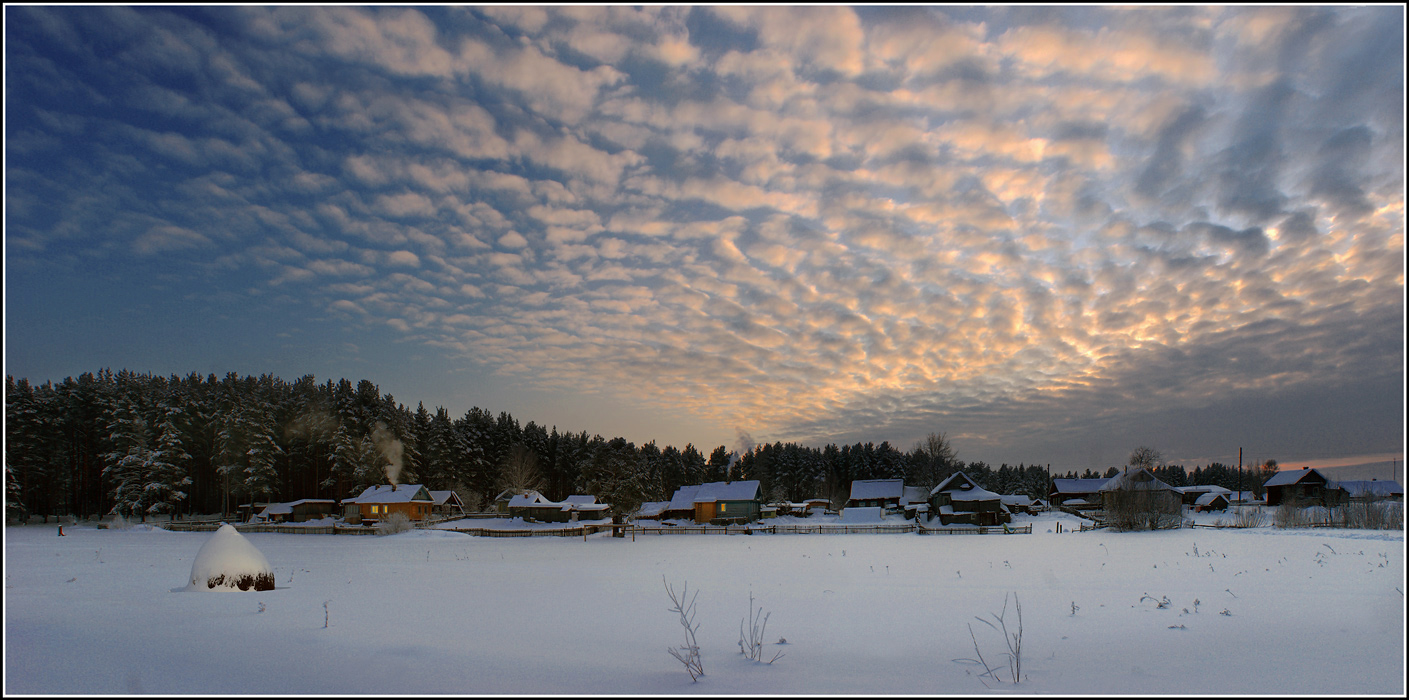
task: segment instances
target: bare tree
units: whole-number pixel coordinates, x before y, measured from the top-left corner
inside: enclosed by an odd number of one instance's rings
[[[522,443],[514,443],[509,449],[496,486],[500,490],[511,490],[517,493],[523,493],[530,490],[540,491],[544,488],[541,474],[537,468],[538,454]]]
[[[1153,469],[1163,465],[1163,457],[1161,452],[1155,449],[1145,446],[1141,446],[1134,449],[1131,453],[1127,464],[1132,467]]]
[[[917,486],[932,488],[955,470],[958,459],[954,447],[945,433],[930,432],[922,441],[917,441],[911,453],[921,457],[913,463],[912,473],[907,476],[907,482]]]
[[[695,683],[704,673],[700,651],[694,635],[700,623],[695,622],[695,602],[698,592],[693,596],[689,596],[687,582],[678,596],[673,588],[663,576],[663,582],[673,605],[668,611],[678,614],[679,621],[684,630],[685,643],[679,647],[671,647],[667,649],[669,654],[682,663],[687,672]]]

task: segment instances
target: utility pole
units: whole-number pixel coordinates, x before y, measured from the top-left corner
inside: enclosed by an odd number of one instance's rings
[[[1238,476],[1238,484],[1239,496],[1241,497],[1242,488],[1243,484],[1242,479],[1242,460],[1243,456],[1241,447],[1239,447]]]

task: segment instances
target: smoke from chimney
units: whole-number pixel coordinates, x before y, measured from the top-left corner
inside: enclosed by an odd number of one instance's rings
[[[399,481],[399,477],[403,467],[403,458],[404,448],[402,443],[387,427],[384,423],[379,421],[371,435],[372,440],[377,450],[388,462],[385,469],[388,480],[394,491]]]

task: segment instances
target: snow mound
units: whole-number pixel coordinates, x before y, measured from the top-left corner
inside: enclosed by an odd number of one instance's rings
[[[883,512],[883,508],[879,507],[848,507],[843,509],[838,522],[847,523],[881,523],[884,519]]]
[[[253,590],[260,591],[275,589],[273,571],[264,555],[229,523],[222,525],[200,549],[193,562],[188,591],[205,590],[224,592]]]

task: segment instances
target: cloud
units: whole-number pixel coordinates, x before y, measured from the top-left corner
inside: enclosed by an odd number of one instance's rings
[[[526,388],[620,397],[713,426],[745,426],[761,439],[909,441],[939,426],[986,450],[1017,443],[1071,451],[1067,434],[1126,434],[1165,419],[1211,431],[1236,403],[1219,396],[1320,397],[1337,406],[1333,376],[1392,377],[1403,285],[1402,26],[1386,8],[1144,8],[1115,10],[787,7],[496,7],[478,8],[213,8],[196,20],[165,10],[22,8],[6,51],[16,79],[7,103],[10,263],[86,270],[95,263],[168,262],[195,296],[219,271],[259,303],[272,287],[376,341],[421,345]]]

